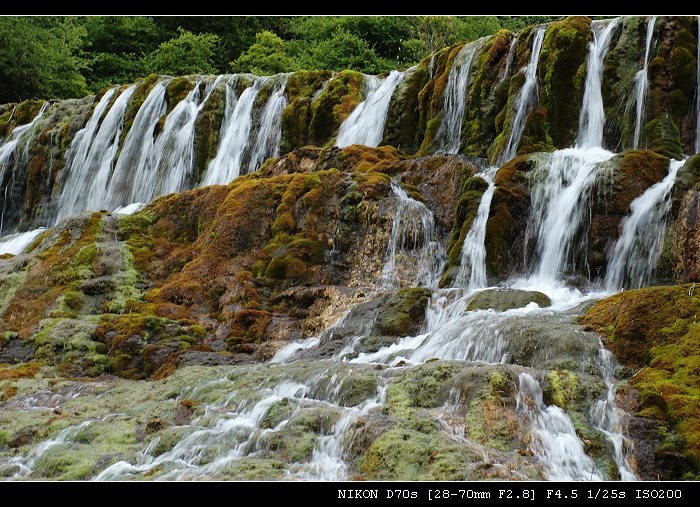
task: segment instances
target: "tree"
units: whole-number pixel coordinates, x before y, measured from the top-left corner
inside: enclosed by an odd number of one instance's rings
[[[497,32],[501,27],[498,18],[493,16],[464,16],[460,17],[448,16],[413,16],[411,20],[411,37],[404,44],[407,54],[417,61],[438,50],[460,41],[471,41]]]
[[[295,70],[297,66],[295,61],[286,53],[285,42],[277,35],[269,31],[262,31],[256,35],[256,41],[238,58],[229,64],[233,72],[242,73],[248,72],[260,75],[267,75],[285,72],[289,72]]]
[[[299,56],[303,67],[308,70],[321,69],[334,70],[350,69],[375,74],[392,69],[396,66],[395,62],[380,58],[365,40],[343,28],[337,28],[328,39],[319,41],[307,48],[305,54]]]
[[[169,38],[164,30],[155,24],[151,17],[129,16],[111,17],[95,16],[85,18],[83,22],[87,32],[85,44],[85,59],[89,67],[84,74],[91,90],[96,91],[104,87],[119,83],[131,82],[145,74],[144,57],[156,49],[158,45]]]
[[[0,103],[15,101],[36,97],[49,98],[62,98],[79,97],[86,93],[86,82],[81,72],[84,68],[84,63],[79,53],[86,31],[75,18],[0,17]]]
[[[179,36],[162,43],[157,49],[145,58],[146,73],[157,73],[174,75],[195,74],[206,74],[217,73],[212,60],[219,37],[214,34],[205,33],[201,34],[195,34],[180,28]]]

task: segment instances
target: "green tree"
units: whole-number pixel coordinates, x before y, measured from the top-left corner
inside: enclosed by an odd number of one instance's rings
[[[296,70],[296,62],[287,54],[285,41],[275,34],[269,31],[262,31],[256,35],[256,41],[239,57],[230,64],[230,67],[233,72],[242,73],[248,72],[260,75],[267,75]]]
[[[86,84],[81,72],[85,65],[80,55],[85,31],[76,18],[36,17],[0,17],[0,103],[21,100],[34,97],[41,98],[63,98],[78,97],[86,94]]]
[[[117,17],[94,16],[85,18],[83,22],[87,32],[85,55],[88,67],[85,73],[89,88],[94,91],[112,84],[130,82],[145,74],[144,57],[156,49],[159,44],[168,38],[163,30],[155,24],[152,18],[148,17],[121,16]]]
[[[174,75],[195,74],[210,74],[216,72],[212,60],[219,37],[214,34],[205,33],[201,34],[195,34],[180,28],[179,36],[162,43],[156,50],[147,56],[144,61],[146,73],[157,73]]]
[[[405,41],[404,46],[406,52],[413,60],[417,61],[438,50],[460,41],[471,41],[497,32],[501,27],[499,20],[496,16],[464,16],[460,17],[448,16],[413,16],[411,20],[411,38]]]
[[[307,48],[304,54],[300,55],[301,66],[308,70],[320,69],[335,70],[350,69],[368,73],[378,73],[390,70],[395,67],[396,63],[379,57],[367,41],[343,28],[337,28],[328,39],[318,41]]]

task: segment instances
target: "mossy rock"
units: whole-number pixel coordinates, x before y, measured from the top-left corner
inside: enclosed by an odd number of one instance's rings
[[[462,194],[459,199],[456,208],[454,225],[447,245],[448,261],[448,270],[439,283],[441,287],[449,286],[456,273],[456,269],[449,268],[455,268],[461,264],[461,252],[465,238],[469,231],[476,215],[484,193],[488,187],[486,181],[478,177],[471,177],[465,181],[462,187]]]
[[[647,148],[652,150],[667,158],[680,159],[683,157],[683,149],[680,142],[680,131],[668,114],[663,114],[662,116],[651,121],[645,124],[643,132],[646,139]]]
[[[543,104],[546,110],[547,130],[540,129],[547,137],[542,137],[531,134],[527,143],[531,146],[537,146],[536,138],[543,145],[548,145],[547,136],[551,138],[551,145],[557,148],[571,147],[575,140],[585,83],[588,51],[591,38],[590,17],[569,17],[563,20],[550,23],[547,27],[541,50],[538,72],[542,78],[542,92]],[[519,149],[518,153],[525,153],[524,149]],[[531,151],[543,151],[538,148]]]
[[[380,309],[373,327],[374,334],[390,336],[408,336],[417,334],[421,329],[425,316],[425,309],[431,295],[431,290],[422,288],[406,288],[392,294]]]
[[[289,103],[282,112],[281,121],[281,136],[280,153],[285,154],[295,149],[309,144],[309,130],[312,117],[312,112],[311,108],[313,96],[331,77],[331,73],[327,71],[298,71],[290,76],[286,85],[286,92],[289,98]]]
[[[194,87],[194,82],[189,77],[181,76],[173,79],[167,84],[166,89],[167,113],[171,112],[174,107],[187,96]]]
[[[700,467],[700,379],[699,371],[700,359],[700,324],[695,323],[700,309],[700,298],[692,284],[666,287],[654,287],[623,292],[600,301],[584,315],[582,322],[603,335],[607,345],[624,365],[642,370],[629,382],[642,393],[638,410],[639,416],[658,420],[680,435],[683,443],[675,445],[676,451],[684,455],[693,466],[695,475]]]
[[[364,77],[361,73],[345,69],[332,79],[328,86],[320,96],[310,105],[311,115],[309,138],[310,144],[323,147],[337,132],[341,124],[351,113],[361,100],[362,89]]]
[[[522,308],[531,303],[535,303],[542,308],[551,306],[551,299],[543,293],[536,291],[529,291],[510,289],[488,289],[479,292],[474,295],[467,304],[466,309],[468,311],[484,309],[493,309],[499,311],[506,311],[511,309]]]
[[[413,71],[408,71],[397,87],[391,99],[385,122],[384,136],[380,144],[393,146],[405,153],[414,153],[419,150],[422,139],[421,131],[419,127],[420,119],[419,93],[429,80],[429,57],[421,61]]]

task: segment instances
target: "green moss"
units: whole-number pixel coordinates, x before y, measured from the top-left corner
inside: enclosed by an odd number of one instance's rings
[[[420,147],[422,135],[419,125],[420,121],[420,110],[419,95],[422,88],[427,84],[429,77],[429,57],[422,60],[415,70],[405,75],[392,96],[385,122],[385,133],[381,144],[387,144],[395,147],[399,150],[406,153],[415,153]]]
[[[27,273],[25,270],[20,272],[0,276],[0,315],[2,315],[12,300],[16,292],[24,283],[27,277]]]
[[[606,337],[606,344],[625,365],[643,369],[629,382],[641,392],[639,415],[660,420],[681,437],[679,449],[690,461],[697,471],[700,464],[700,368],[700,324],[696,323],[700,307],[700,298],[689,285],[657,287],[624,292],[601,301],[586,313],[582,322],[595,329]]]
[[[574,398],[578,382],[578,378],[576,374],[570,371],[564,370],[552,370],[547,373],[545,377],[545,385],[543,389],[545,403],[549,405],[555,405],[566,410],[569,406],[570,402]]]
[[[188,95],[190,91],[194,88],[194,84],[190,78],[183,76],[172,78],[166,87],[166,93],[167,109],[166,113],[170,113],[174,107]]]
[[[285,87],[289,98],[289,103],[282,112],[281,121],[281,135],[280,153],[285,154],[296,148],[309,145],[309,131],[312,118],[312,112],[311,108],[313,95],[331,78],[331,73],[327,71],[299,71],[290,76]]]
[[[311,118],[309,136],[310,145],[322,146],[327,144],[338,130],[343,120],[347,118],[361,100],[362,88],[364,77],[360,72],[346,70],[339,73],[329,84],[322,94],[310,106]]]
[[[663,114],[662,116],[646,123],[643,130],[646,141],[647,147],[663,156],[668,158],[681,159],[683,156],[683,150],[680,141],[680,131],[668,114]]]
[[[406,288],[392,294],[380,309],[377,315],[373,329],[375,334],[395,336],[412,336],[419,332],[425,317],[425,310],[431,294],[430,289],[414,288]]]
[[[464,241],[471,227],[473,221],[476,215],[484,193],[489,185],[481,178],[475,177],[469,179],[463,184],[462,193],[457,203],[453,228],[447,245],[448,263],[448,267],[447,271],[439,283],[441,287],[450,286],[457,271],[457,267],[461,265],[461,252]]]
[[[551,138],[551,144],[558,149],[571,146],[576,138],[580,108],[583,96],[589,42],[591,38],[590,19],[585,17],[569,17],[563,20],[550,23],[547,28],[541,51],[538,72],[544,76],[542,94],[548,124],[547,137],[538,139],[544,145],[550,144],[547,138]],[[538,144],[531,138],[528,144],[534,146]],[[520,149],[518,153],[526,153]]]
[[[122,245],[122,259],[123,267],[113,278],[115,288],[110,292],[106,310],[110,313],[125,313],[130,309],[133,302],[142,298],[143,294],[141,290],[137,288],[137,284],[143,281],[142,278],[134,266],[134,258],[127,244]]]
[[[508,90],[509,80],[505,79],[499,84],[499,74],[504,71],[513,34],[506,30],[501,30],[490,39],[485,45],[471,72],[472,80],[468,93],[462,135],[462,145],[459,152],[486,158],[489,147],[498,134],[496,127],[496,117],[503,109],[508,99]]]
[[[469,472],[467,452],[441,434],[427,434],[407,429],[391,429],[375,440],[358,463],[358,468],[371,480],[465,480]]]
[[[205,171],[210,161],[215,157],[219,144],[219,139],[221,127],[224,117],[224,110],[226,106],[226,96],[224,84],[219,84],[212,90],[197,117],[195,123],[194,152],[193,181],[202,181],[202,175]]]
[[[511,289],[488,289],[477,293],[467,302],[466,310],[469,311],[483,309],[493,309],[499,311],[506,311],[512,309],[524,307],[533,302],[542,308],[548,307],[552,304],[549,297],[542,293],[537,291],[526,291]]]
[[[28,124],[36,117],[44,103],[42,100],[28,100],[20,103],[11,108],[8,108],[4,113],[0,114],[0,139],[7,138],[15,127]]]

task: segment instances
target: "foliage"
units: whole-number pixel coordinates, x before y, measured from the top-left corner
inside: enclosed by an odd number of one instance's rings
[[[394,68],[396,64],[387,59],[380,58],[366,40],[343,28],[337,28],[328,39],[321,40],[309,47],[299,55],[300,66],[308,70],[338,70],[347,69],[376,74]]]
[[[47,16],[43,17],[1,17],[0,23],[0,103],[31,98],[64,98],[80,96],[114,84],[132,82],[151,73],[181,74],[239,72],[266,74],[298,70],[334,70],[351,69],[367,73],[379,73],[398,68],[407,68],[442,47],[464,40],[471,40],[494,33],[503,28],[518,30],[530,24],[550,21],[553,17],[533,16],[207,16],[188,17],[108,16],[70,17]]]
[[[411,26],[410,32],[411,38],[405,41],[404,45],[407,55],[417,61],[438,50],[461,40],[474,40],[486,35],[496,33],[501,27],[496,17],[490,16],[460,17],[448,16],[411,16],[410,20]]]
[[[0,17],[0,103],[36,97],[51,98],[65,98],[82,96],[86,91],[86,82],[81,72],[85,66],[78,53],[86,33],[84,27],[73,18]]]
[[[147,72],[175,75],[192,74],[197,73],[202,74],[213,73],[217,72],[212,62],[215,48],[219,41],[218,35],[203,33],[198,35],[180,28],[178,37],[167,41],[159,45],[158,49],[148,55],[145,59],[146,68]]]
[[[296,64],[292,58],[287,54],[285,43],[280,37],[269,31],[263,31],[256,35],[255,42],[241,56],[231,63],[231,71],[237,73],[245,73],[247,72],[259,75],[267,75],[284,72],[289,72],[296,69]]]

